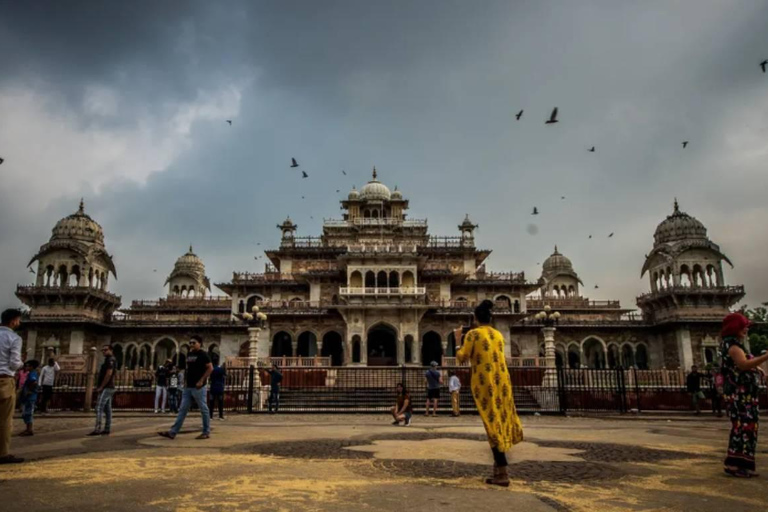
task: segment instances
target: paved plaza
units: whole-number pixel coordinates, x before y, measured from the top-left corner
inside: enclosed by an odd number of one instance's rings
[[[708,418],[603,418],[523,417],[527,440],[511,452],[512,485],[507,489],[487,487],[481,479],[489,473],[492,460],[478,416],[416,418],[412,427],[394,427],[384,415],[232,415],[224,422],[215,422],[211,440],[194,440],[199,419],[190,415],[183,432],[173,441],[160,438],[155,432],[171,425],[171,415],[117,415],[114,434],[108,438],[85,438],[93,423],[89,417],[53,415],[36,420],[37,434],[31,438],[13,438],[14,453],[32,460],[27,464],[0,469],[0,492],[5,503],[14,503],[26,511],[55,510],[306,510],[315,511],[490,510],[560,511],[613,510],[681,510],[714,511],[765,510],[768,505],[767,479],[736,480],[722,474],[722,455],[727,434],[727,422]],[[768,449],[759,450],[758,467],[768,465]]]

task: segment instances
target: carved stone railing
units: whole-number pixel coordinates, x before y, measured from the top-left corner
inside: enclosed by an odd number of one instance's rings
[[[305,367],[314,367],[331,366],[331,357],[323,357],[319,356],[307,357],[300,356],[298,357],[262,357],[257,359],[256,366],[261,367],[271,367],[273,362],[277,364],[279,368]],[[253,362],[247,357],[227,357],[225,361],[226,365],[230,367],[248,367]]]
[[[506,357],[507,366],[511,368],[526,367],[540,367],[544,368],[547,367],[547,358],[543,357]],[[470,366],[469,360],[463,363],[459,363],[456,357],[450,357],[444,356],[442,359],[442,366],[446,367],[459,366]]]
[[[341,287],[339,293],[342,295],[377,296],[408,295],[423,295],[427,292],[425,287],[358,287]]]
[[[164,307],[162,308],[184,309],[196,307],[227,307],[231,302],[231,297],[227,296],[209,296],[205,297],[193,297],[189,298],[175,297],[162,298],[155,300],[135,300],[131,302],[131,308],[134,309]]]
[[[547,298],[545,299],[527,299],[526,304],[528,309],[543,309],[545,305],[549,305],[554,309],[568,308],[591,309],[620,309],[620,301],[616,300],[591,300],[584,298]]]
[[[686,294],[709,295],[721,295],[726,294],[733,295],[744,294],[744,285],[736,286],[719,286],[713,287],[691,286],[676,286],[661,288],[656,291],[648,292],[637,297],[637,301],[642,301],[658,297],[662,297],[674,294]]]

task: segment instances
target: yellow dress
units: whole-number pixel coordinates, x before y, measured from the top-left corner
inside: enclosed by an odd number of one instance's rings
[[[523,429],[515,407],[512,386],[504,354],[504,339],[500,332],[489,326],[482,326],[468,332],[462,346],[456,355],[460,362],[470,360],[472,369],[471,389],[477,408],[483,421],[490,445],[504,453],[523,440]]]

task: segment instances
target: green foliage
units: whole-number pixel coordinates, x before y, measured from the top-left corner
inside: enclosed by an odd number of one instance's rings
[[[750,327],[749,341],[751,351],[754,355],[758,355],[768,349],[768,320],[768,308],[764,307],[768,304],[764,302],[762,306],[750,309],[745,305],[740,310],[746,317],[757,324]]]

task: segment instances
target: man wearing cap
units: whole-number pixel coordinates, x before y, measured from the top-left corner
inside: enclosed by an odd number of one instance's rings
[[[437,368],[439,364],[435,361],[430,362],[430,368],[425,372],[425,376],[427,384],[427,397],[425,411],[425,416],[429,415],[430,400],[431,401],[433,410],[432,415],[436,416],[438,401],[440,397],[440,387],[442,383],[442,378],[441,374]]]

